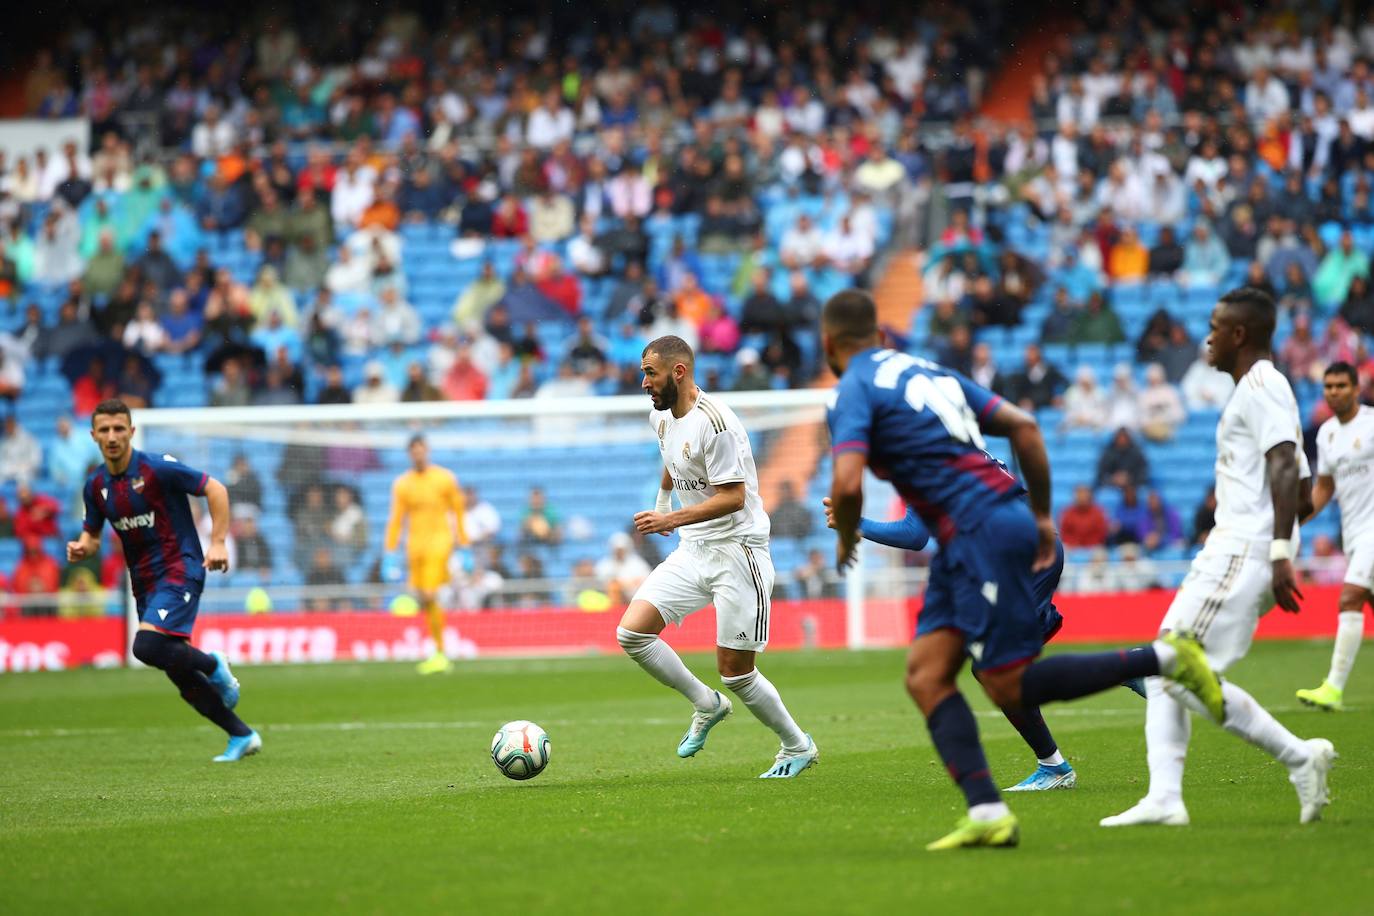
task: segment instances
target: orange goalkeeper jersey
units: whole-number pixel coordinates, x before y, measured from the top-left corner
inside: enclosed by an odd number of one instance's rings
[[[386,533],[386,550],[395,550],[399,544],[402,524],[406,523],[407,553],[447,552],[453,549],[455,533],[459,544],[466,546],[467,540],[464,524],[465,503],[463,494],[454,475],[446,469],[432,465],[422,472],[406,471],[393,482],[391,511]]]

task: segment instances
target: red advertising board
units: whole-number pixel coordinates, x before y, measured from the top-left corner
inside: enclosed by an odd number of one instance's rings
[[[421,660],[429,652],[427,630],[422,619],[379,612],[283,613],[256,615],[202,615],[196,624],[195,643],[205,650],[224,650],[233,661],[253,664],[380,660]],[[445,638],[451,654],[459,657],[606,653],[619,651],[615,638],[616,613],[589,613],[559,608],[448,614]],[[84,665],[118,664],[123,656],[123,622],[115,617],[69,621],[47,618],[21,618],[0,622],[0,672],[60,669]],[[1170,590],[1127,594],[1059,596],[1056,600],[1066,620],[1055,642],[1138,642],[1152,638],[1173,594]],[[847,644],[845,605],[841,600],[776,601],[771,618],[770,648],[841,647]],[[1304,613],[1292,616],[1275,610],[1262,619],[1257,638],[1318,638],[1334,634],[1338,587],[1308,587]],[[919,606],[919,598],[908,601],[869,602],[864,638],[868,645],[902,645],[908,640]],[[665,639],[683,651],[707,651],[714,646],[714,617],[705,612],[664,633]]]

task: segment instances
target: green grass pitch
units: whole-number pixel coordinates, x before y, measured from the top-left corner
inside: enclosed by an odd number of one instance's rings
[[[773,737],[740,706],[695,760],[679,761],[673,752],[687,719],[681,701],[622,658],[472,662],[446,677],[421,678],[408,666],[384,664],[242,669],[242,715],[265,736],[264,754],[231,767],[209,763],[224,739],[183,705],[165,678],[153,671],[83,671],[0,679],[0,909],[7,913],[128,912],[244,913],[363,912],[737,913],[888,912],[1145,913],[1374,912],[1374,770],[1374,659],[1356,669],[1343,715],[1298,709],[1291,691],[1318,682],[1330,655],[1326,643],[1260,644],[1232,674],[1301,736],[1328,736],[1341,755],[1332,779],[1333,804],[1320,824],[1300,827],[1296,798],[1280,765],[1211,725],[1197,721],[1185,785],[1193,826],[1107,831],[1096,820],[1133,804],[1145,789],[1143,702],[1124,689],[1048,710],[1048,719],[1081,778],[1077,790],[1008,798],[1023,822],[1020,849],[925,853],[922,846],[954,825],[961,800],[934,756],[922,722],[900,688],[901,653],[776,653],[761,665],[822,749],[820,764],[794,781],[758,781],[776,749]],[[519,784],[501,777],[487,756],[491,736],[504,720],[533,719],[552,735],[552,765],[536,780]],[[1030,772],[1029,751],[979,694],[975,702],[994,774],[1006,786]],[[709,672],[708,658],[692,657],[694,670]]]

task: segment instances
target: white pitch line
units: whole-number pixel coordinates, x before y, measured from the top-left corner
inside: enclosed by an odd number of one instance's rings
[[[260,730],[267,732],[338,732],[371,730],[380,731],[405,731],[493,729],[495,719],[487,721],[366,721],[291,723],[267,723],[259,725]],[[107,736],[126,733],[148,733],[211,729],[207,726],[166,726],[23,729],[0,730],[0,738],[37,738]],[[674,717],[571,719],[553,719],[543,720],[551,727],[573,727],[623,725],[646,726],[662,726],[682,724],[683,716]],[[1145,707],[1143,702],[1130,708],[1053,707],[1046,717],[1049,721],[1065,718],[1144,716]],[[915,713],[869,713],[865,718],[878,719],[915,718]],[[1272,713],[1286,714],[1305,709],[1301,706],[1284,706],[1265,707]],[[1000,710],[979,710],[974,713],[978,718],[1001,719],[1003,715]]]

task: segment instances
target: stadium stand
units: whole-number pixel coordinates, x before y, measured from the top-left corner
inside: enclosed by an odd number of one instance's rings
[[[223,29],[224,39],[152,56],[181,23],[133,17],[123,36],[85,34],[40,52],[23,91],[30,114],[88,118],[93,144],[0,161],[0,387],[20,431],[6,429],[0,499],[15,508],[20,483],[71,507],[83,414],[107,392],[156,407],[533,396],[544,384],[606,395],[636,390],[639,347],[658,333],[680,333],[701,344],[701,375],[712,389],[806,387],[820,371],[814,309],[833,291],[883,272],[887,258],[919,258],[925,293],[908,328],[891,328],[893,342],[949,363],[1037,411],[1050,443],[1058,508],[1087,484],[1110,522],[1106,541],[1070,552],[1085,565],[1099,548],[1168,563],[1196,547],[1194,519],[1212,479],[1213,433],[1223,393],[1194,365],[1216,295],[1242,282],[1269,286],[1282,304],[1278,348],[1313,430],[1324,419],[1317,381],[1326,362],[1347,358],[1374,384],[1374,301],[1366,282],[1374,229],[1369,187],[1374,167],[1374,29],[1310,12],[1298,18],[1254,9],[1234,18],[1148,9],[1090,10],[1058,37],[1031,83],[1025,121],[978,118],[982,88],[1004,43],[997,3],[969,4],[895,26],[825,3],[767,18],[720,19],[665,2],[638,6],[617,40],[559,16],[470,26],[381,6],[334,32],[280,19]],[[501,539],[514,550],[530,482],[495,460],[459,469],[507,521]],[[273,551],[274,577],[305,581],[285,494],[264,495],[257,524]],[[564,512],[592,519],[595,544],[621,528],[639,487],[591,501],[554,480],[549,497]],[[1105,446],[1124,427],[1145,459],[1134,497],[1099,471]],[[356,483],[366,518],[377,520],[396,454]],[[778,570],[789,573],[826,539],[814,533],[774,546]],[[544,546],[536,556],[549,579],[569,576],[581,552]],[[0,572],[20,563],[21,540],[0,527]],[[613,461],[652,480],[652,455],[627,451]],[[280,461],[271,449],[252,455],[253,472],[269,482]],[[803,501],[814,513],[829,466],[823,459]],[[1331,512],[1313,526],[1307,544],[1340,534]],[[380,544],[369,543],[352,576],[374,567]],[[77,434],[60,437],[53,419],[73,414]],[[209,471],[228,476],[232,454]],[[1023,363],[1033,343],[1044,362]]]

